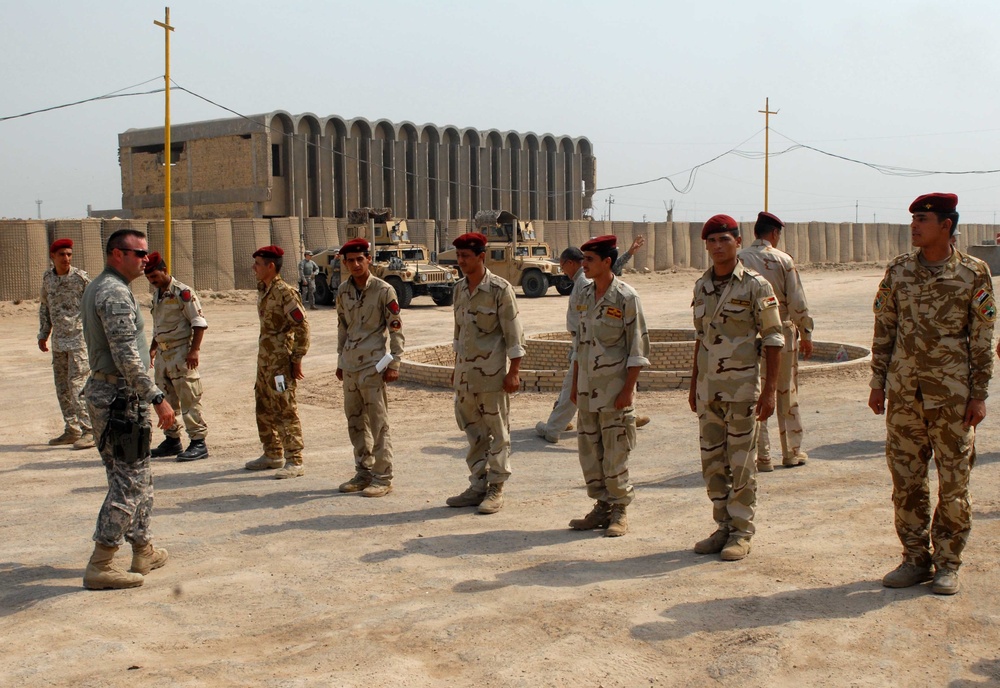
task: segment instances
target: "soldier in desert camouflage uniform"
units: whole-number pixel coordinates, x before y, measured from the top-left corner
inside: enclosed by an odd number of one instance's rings
[[[874,300],[875,327],[873,340],[869,405],[876,414],[886,413],[886,455],[892,479],[895,528],[903,547],[903,562],[882,579],[886,587],[908,587],[933,579],[932,592],[951,595],[959,591],[958,571],[962,561],[961,555],[971,529],[971,508],[968,485],[975,454],[975,428],[986,415],[985,401],[992,372],[992,338],[996,313],[990,270],[984,262],[960,252],[950,244],[958,221],[957,195],[936,193],[918,197],[910,206],[912,243],[916,250],[891,261]],[[933,456],[939,475],[938,503],[931,522],[928,468]]]
[[[310,310],[316,310],[315,300],[316,296],[316,276],[319,272],[319,266],[312,259],[312,251],[306,250],[304,253],[304,257],[299,263],[298,267],[300,292],[303,303],[308,305]]]
[[[304,444],[295,395],[297,381],[303,379],[302,360],[309,348],[309,328],[299,295],[280,275],[284,252],[279,246],[269,245],[255,251],[253,269],[258,281],[258,311],[260,326],[257,374],[255,383],[256,417],[259,435],[264,451],[260,457],[245,464],[247,470],[278,469],[274,476],[279,479],[298,477],[304,474],[302,451]]]
[[[804,290],[792,257],[776,248],[784,223],[773,214],[760,211],[754,229],[755,239],[751,246],[740,251],[739,258],[744,265],[765,277],[771,285],[777,298],[785,343],[780,356],[777,384],[776,414],[779,428],[783,467],[792,467],[805,464],[808,457],[801,449],[803,431],[797,393],[798,352],[800,348],[805,359],[811,358],[813,321],[810,316]],[[757,467],[759,471],[772,471],[767,420],[758,424]]]
[[[84,392],[108,483],[108,491],[98,516],[94,537],[95,549],[84,575],[84,586],[91,589],[128,588],[142,585],[145,574],[164,565],[168,557],[166,550],[156,548],[151,544],[150,521],[154,495],[148,443],[149,405],[154,407],[160,428],[170,428],[175,420],[172,408],[147,372],[150,364],[144,331],[144,322],[129,283],[142,274],[146,258],[147,243],[143,232],[124,228],[112,234],[107,240],[107,267],[85,290],[82,303],[82,320],[91,371]],[[120,422],[125,415],[146,440],[138,442],[134,453],[122,452],[117,440],[121,433]],[[112,562],[115,553],[124,540],[131,544],[133,554],[130,572],[123,571]],[[117,399],[125,413],[113,409]],[[113,413],[117,413],[115,426],[109,423]]]
[[[723,560],[740,560],[749,554],[755,529],[753,522],[756,502],[756,426],[773,414],[779,352],[784,343],[777,300],[768,281],[738,261],[737,253],[741,243],[738,225],[729,215],[715,215],[704,224],[701,234],[714,265],[696,281],[692,305],[696,337],[694,361],[688,406],[699,415],[702,470],[717,527],[714,533],[694,546],[698,554],[720,553]],[[766,362],[766,377],[761,390],[758,336]]]
[[[189,447],[182,452],[179,421],[165,431],[166,439],[151,451],[152,458],[177,455],[177,461],[191,461],[206,458],[209,452],[205,442],[207,427],[203,419],[201,406],[202,384],[199,369],[200,349],[207,324],[196,292],[169,274],[165,263],[158,252],[150,253],[144,270],[147,279],[154,288],[151,310],[153,315],[154,333],[149,355],[154,361],[156,383],[164,392],[176,414],[181,413],[190,441]]]
[[[89,371],[80,315],[80,307],[85,287],[91,282],[87,273],[71,265],[73,246],[72,239],[58,239],[50,247],[50,257],[54,266],[43,275],[40,299],[38,346],[43,353],[49,351],[48,340],[51,334],[52,364],[57,396],[64,420],[64,431],[60,436],[49,440],[50,445],[72,444],[76,450],[94,447],[94,440],[89,415],[80,395]]]
[[[579,314],[579,323],[574,336],[574,374],[571,398],[577,405],[579,459],[589,497],[597,501],[588,516],[570,521],[570,527],[577,530],[588,530],[604,527],[606,537],[624,536],[628,530],[626,510],[634,496],[628,470],[629,455],[635,444],[636,419],[633,405],[637,379],[642,367],[648,366],[649,339],[640,300],[634,289],[617,278],[611,270],[617,257],[616,236],[608,235],[593,239],[583,244],[583,269],[590,282],[571,297],[571,306]]]
[[[400,309],[393,287],[370,273],[370,246],[367,240],[358,238],[347,242],[340,250],[343,263],[352,276],[338,287],[336,303],[338,319],[338,365],[336,373],[344,388],[344,409],[348,424],[348,433],[354,448],[356,474],[352,479],[340,485],[339,491],[349,493],[361,491],[364,497],[382,497],[391,491],[393,457],[387,406],[386,384],[397,380],[404,342]],[[381,361],[386,355],[387,339],[392,360],[380,373]]]
[[[507,281],[493,274],[485,267],[484,256],[487,239],[482,233],[467,233],[453,240],[458,265],[464,275],[454,288],[454,349],[456,354],[453,382],[456,391],[455,410],[459,428],[465,431],[470,446],[466,458],[470,473],[470,486],[461,494],[447,499],[448,506],[457,507],[477,506],[480,513],[491,514],[500,510],[504,504],[503,485],[510,475],[509,394],[520,389],[519,366],[525,352],[523,335],[513,288]]]

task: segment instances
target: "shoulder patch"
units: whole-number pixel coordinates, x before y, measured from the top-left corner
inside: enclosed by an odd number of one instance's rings
[[[400,308],[398,304],[397,300],[393,299],[388,305],[388,308],[391,313],[398,315],[400,311]]]
[[[982,305],[985,301],[991,297],[990,293],[987,289],[983,288],[976,292],[973,298],[973,302],[976,307]]]
[[[402,326],[401,321],[397,317],[389,322],[389,328],[393,331],[397,331],[401,330]]]
[[[192,293],[190,289],[185,289],[180,292],[181,299],[185,302],[190,302],[192,298]]]
[[[982,305],[978,307],[977,312],[980,318],[985,321],[991,323],[996,321],[996,315],[997,315],[995,303],[991,295]]]
[[[873,304],[873,312],[877,314],[883,311],[890,298],[890,288],[880,286],[876,294]]]
[[[297,306],[289,312],[289,316],[297,323],[302,323],[305,317],[303,311]]]
[[[113,301],[108,304],[109,311],[113,315],[123,315],[132,313],[132,308],[130,304],[118,301]]]
[[[778,301],[776,296],[772,295],[761,297],[758,301],[760,310],[764,310],[768,308],[778,308]]]

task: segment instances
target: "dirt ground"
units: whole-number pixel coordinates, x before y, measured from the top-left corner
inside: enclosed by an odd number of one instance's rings
[[[566,522],[589,511],[573,440],[547,445],[532,429],[550,410],[554,395],[520,394],[512,401],[513,473],[503,511],[490,516],[445,507],[443,499],[466,488],[465,442],[454,421],[451,392],[399,385],[390,391],[395,467],[394,493],[380,500],[338,494],[337,485],[352,475],[353,465],[335,370],[336,327],[332,309],[309,313],[313,336],[299,398],[306,443],[305,477],[285,482],[242,470],[243,462],[259,455],[252,396],[257,325],[251,294],[210,294],[203,300],[210,325],[201,357],[211,458],[188,464],[155,460],[154,540],[170,550],[171,560],[134,591],[83,591],[80,581],[106,484],[96,450],[77,452],[45,445],[62,429],[47,355],[36,350],[37,303],[0,304],[0,499],[4,505],[0,534],[0,684],[32,686],[654,686],[1000,686],[1000,492],[999,410],[982,425],[972,486],[975,520],[957,597],[936,597],[925,587],[883,590],[879,578],[897,564],[900,547],[893,531],[889,476],[883,459],[884,423],[867,409],[867,375],[828,374],[805,382],[801,391],[809,465],[761,475],[754,550],[746,561],[730,563],[692,553],[692,544],[714,528],[699,468],[697,424],[683,393],[639,393],[639,409],[653,418],[640,432],[630,471],[637,490],[626,538],[569,531]],[[803,271],[820,340],[870,344],[871,306],[881,268]],[[650,327],[689,327],[693,270],[626,277],[640,292]],[[419,297],[403,315],[408,346],[450,341],[451,312]],[[561,328],[567,301],[552,290],[545,299],[519,301],[528,333]]]

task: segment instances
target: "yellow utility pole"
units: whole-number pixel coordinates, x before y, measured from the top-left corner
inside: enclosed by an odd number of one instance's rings
[[[769,174],[769,114],[778,114],[778,111],[769,111],[769,98],[765,99],[765,110],[757,112],[765,114],[765,167],[764,200],[764,211],[768,212],[768,196]]]
[[[164,259],[168,273],[171,272],[171,163],[172,156],[171,149],[170,108],[170,32],[174,31],[174,27],[170,25],[170,8],[166,6],[164,23],[154,20],[154,24],[164,29],[165,41],[165,118],[164,132],[165,140],[164,146],[165,180],[164,223]]]

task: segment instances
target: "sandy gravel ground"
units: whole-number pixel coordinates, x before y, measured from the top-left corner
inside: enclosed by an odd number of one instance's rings
[[[492,517],[444,507],[444,498],[465,488],[464,436],[456,429],[449,392],[398,385],[390,393],[396,463],[395,492],[381,500],[339,494],[335,488],[353,472],[335,367],[335,319],[330,308],[310,314],[314,338],[299,399],[306,439],[305,477],[283,482],[242,470],[243,462],[259,454],[252,395],[257,323],[250,296],[233,292],[204,298],[210,325],[202,357],[211,458],[196,463],[155,460],[155,541],[171,550],[171,561],[132,591],[88,592],[80,586],[94,521],[106,487],[96,450],[77,452],[44,444],[62,430],[47,356],[35,348],[37,304],[0,304],[0,499],[3,505],[0,540],[0,685],[21,686],[772,686],[1000,686],[1000,494],[1000,412],[992,405],[979,437],[979,463],[973,475],[975,525],[962,571],[963,592],[951,599],[932,595],[926,587],[892,591],[880,587],[880,576],[896,565],[900,548],[891,525],[890,480],[883,459],[884,424],[867,410],[867,376],[834,374],[809,381],[801,391],[809,465],[762,475],[754,550],[749,559],[731,564],[692,553],[691,546],[714,527],[699,470],[697,422],[681,393],[640,393],[639,406],[654,422],[640,431],[631,471],[637,491],[626,538],[570,531],[566,522],[589,511],[573,440],[551,445],[535,437],[533,427],[551,408],[552,395],[520,394],[512,402],[513,467],[505,509]],[[872,266],[851,270],[806,270],[804,276],[821,339],[867,344],[872,334],[870,305],[882,270]],[[627,277],[640,291],[650,326],[690,327],[690,294],[696,272]],[[404,315],[408,345],[450,340],[450,312],[421,297]],[[529,333],[560,328],[567,302],[552,291],[546,299],[519,301]]]

